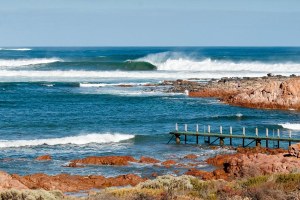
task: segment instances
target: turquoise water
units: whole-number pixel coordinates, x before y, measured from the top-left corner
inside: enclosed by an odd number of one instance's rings
[[[264,129],[269,127],[271,136],[273,130],[280,129],[283,137],[288,137],[288,131],[292,130],[293,137],[300,137],[299,122],[300,113],[295,111],[258,110],[225,105],[214,99],[190,98],[182,94],[164,93],[162,86],[158,88],[143,86],[148,83],[158,83],[164,80],[183,78],[198,78],[205,81],[211,78],[218,78],[224,76],[262,76],[270,72],[283,75],[300,74],[300,48],[170,48],[154,47],[152,48],[57,48],[5,49],[0,50],[0,157],[0,169],[12,173],[25,174],[41,172],[49,174],[56,174],[64,172],[74,174],[101,174],[108,176],[134,172],[146,176],[155,170],[164,173],[172,173],[172,169],[159,168],[154,170],[152,166],[135,164],[125,167],[63,168],[70,160],[93,155],[131,155],[138,158],[144,154],[161,160],[170,159],[178,159],[189,153],[198,153],[200,162],[211,156],[228,150],[223,149],[213,150],[204,145],[194,145],[195,140],[190,137],[187,145],[166,144],[170,137],[167,133],[175,129],[175,123],[179,123],[181,130],[186,122],[189,126],[189,130],[195,130],[195,124],[199,124],[201,130],[206,129],[209,124],[214,132],[218,132],[219,126],[223,125],[223,132],[229,131],[229,126],[233,126],[233,134],[241,134],[242,127],[247,127],[247,134],[254,134],[256,126],[260,134],[264,134]],[[54,159],[49,162],[39,162],[32,160],[42,154],[51,154]],[[130,84],[134,87],[119,87],[120,84]],[[204,162],[199,168],[210,169]]]

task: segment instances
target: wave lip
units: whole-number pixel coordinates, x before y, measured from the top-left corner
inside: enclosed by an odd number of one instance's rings
[[[281,124],[278,124],[284,128],[292,130],[300,130],[300,124],[292,123],[285,123]]]
[[[45,64],[57,62],[63,61],[61,59],[55,58],[33,58],[31,59],[0,59],[0,67],[16,67],[27,66],[32,65]]]
[[[245,61],[237,62],[226,60],[214,60],[210,58],[205,58],[201,59],[190,56],[183,53],[175,52],[164,52],[160,53],[150,54],[144,57],[135,60],[142,62],[142,61],[150,63],[156,66],[157,70],[168,71],[230,71],[236,71],[269,72],[290,72],[294,73],[299,72],[300,63],[287,62],[279,63],[273,63],[253,61]]]
[[[31,146],[50,145],[50,146],[57,145],[64,145],[68,144],[83,145],[92,143],[96,143],[100,144],[105,143],[116,143],[122,141],[131,139],[135,137],[136,136],[128,134],[112,133],[103,133],[105,134],[90,133],[92,134],[73,136],[71,136],[59,138],[39,139],[29,140],[0,140],[0,148],[17,147]]]

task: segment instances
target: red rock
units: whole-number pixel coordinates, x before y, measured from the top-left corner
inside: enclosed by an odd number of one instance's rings
[[[190,159],[193,160],[197,158],[198,156],[194,154],[189,154],[183,157],[186,159]]]
[[[94,176],[96,175],[88,176],[70,175],[66,174],[62,174],[51,176],[44,174],[34,174],[32,175],[23,176],[15,175],[11,176],[16,180],[17,180],[30,189],[35,189],[56,190],[60,190],[64,192],[75,192],[84,190],[88,190],[96,188],[97,189],[114,186],[123,186],[130,185],[134,186],[141,182],[147,180],[133,174],[122,175],[115,177],[106,178],[102,176]]]
[[[36,160],[41,161],[47,161],[52,160],[52,157],[49,155],[44,155],[37,157]]]
[[[300,158],[300,143],[296,143],[298,144],[293,144],[290,146],[288,151],[290,155],[294,156],[298,158]]]
[[[159,163],[160,161],[156,159],[150,157],[146,157],[142,156],[139,161],[139,163],[143,163],[152,164]]]
[[[93,157],[82,158],[84,159],[73,160],[70,162],[69,167],[76,166],[77,166],[77,164],[96,165],[113,165],[124,166],[129,164],[129,162],[136,162],[136,160],[131,156],[92,156]]]
[[[155,172],[150,175],[153,177],[157,177],[159,175],[157,174],[159,173]]]
[[[214,179],[214,176],[212,172],[209,172],[200,170],[194,168],[190,169],[184,174],[198,177],[200,177],[204,180],[209,180]]]
[[[17,190],[24,189],[28,189],[28,187],[27,187],[19,181],[15,179],[10,175],[5,172],[1,171],[0,172],[0,190],[9,189],[19,189]]]
[[[173,160],[167,160],[161,163],[163,166],[170,167],[171,165],[175,165],[177,162]]]

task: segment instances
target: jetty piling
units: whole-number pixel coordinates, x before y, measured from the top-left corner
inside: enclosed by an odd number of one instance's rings
[[[285,137],[281,137],[280,129],[277,129],[277,136],[275,136],[275,131],[273,128],[273,136],[269,137],[269,130],[267,127],[265,130],[265,136],[259,135],[259,131],[257,127],[255,129],[255,133],[251,135],[249,134],[246,135],[246,128],[242,126],[242,134],[233,134],[233,127],[229,125],[229,133],[223,132],[223,126],[220,126],[219,133],[211,133],[211,126],[207,124],[207,133],[205,124],[202,133],[199,129],[199,124],[196,124],[196,128],[195,132],[188,131],[188,124],[184,124],[184,131],[179,131],[179,126],[177,122],[175,125],[175,131],[169,133],[173,136],[168,143],[175,137],[175,142],[180,145],[180,137],[184,135],[184,143],[187,144],[188,142],[188,136],[196,136],[196,144],[199,144],[199,137],[204,137],[204,143],[211,145],[215,144],[219,139],[219,145],[224,147],[225,143],[225,139],[229,139],[229,145],[232,146],[234,141],[236,141],[235,144],[242,140],[242,147],[246,147],[254,143],[258,147],[262,146],[262,141],[266,141],[263,144],[269,149],[269,141],[273,141],[273,148],[280,148],[280,142],[288,142],[289,147],[293,143],[300,142],[300,138],[293,138],[292,135],[291,130],[288,131],[288,135]],[[215,139],[211,143],[211,138]]]

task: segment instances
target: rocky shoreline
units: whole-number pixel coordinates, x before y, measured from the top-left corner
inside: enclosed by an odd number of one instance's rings
[[[163,81],[162,85],[168,85],[172,87],[166,92],[179,92],[183,93],[186,92],[191,97],[206,97],[217,98],[227,104],[238,106],[253,108],[269,109],[300,110],[300,77],[298,76],[292,75],[288,77],[279,75],[275,76],[268,74],[269,76],[252,78],[247,77],[241,78],[223,78],[219,80],[214,79],[207,82],[200,82],[189,80]]]
[[[167,160],[161,161],[154,158],[142,156],[139,160],[129,156],[96,156],[83,158],[70,161],[69,167],[89,167],[89,165],[98,166],[108,165],[123,166],[133,163],[151,164],[154,166],[166,167],[175,166],[185,166],[186,170],[185,175],[191,176],[203,181],[220,180],[230,182],[238,180],[242,180],[248,177],[253,177],[277,174],[300,174],[300,160],[299,156],[300,148],[300,144],[294,144],[288,150],[280,149],[269,149],[260,147],[250,148],[243,148],[239,147],[235,149],[235,153],[219,155],[207,159],[206,162],[216,168],[212,171],[204,171],[197,169],[197,155],[191,154],[184,156],[184,159],[190,160],[191,164],[182,163],[172,160]],[[129,174],[112,177],[104,177],[100,175],[81,176],[79,175],[59,174],[54,176],[43,174],[35,174],[22,176],[14,174],[10,175],[5,172],[0,172],[0,190],[14,189],[21,190],[31,190],[42,189],[48,191],[58,190],[64,192],[79,192],[112,187],[136,186],[155,177],[160,178],[154,173],[152,178],[143,177],[133,174]],[[51,160],[51,155],[44,155],[35,159],[43,162],[47,162]]]

